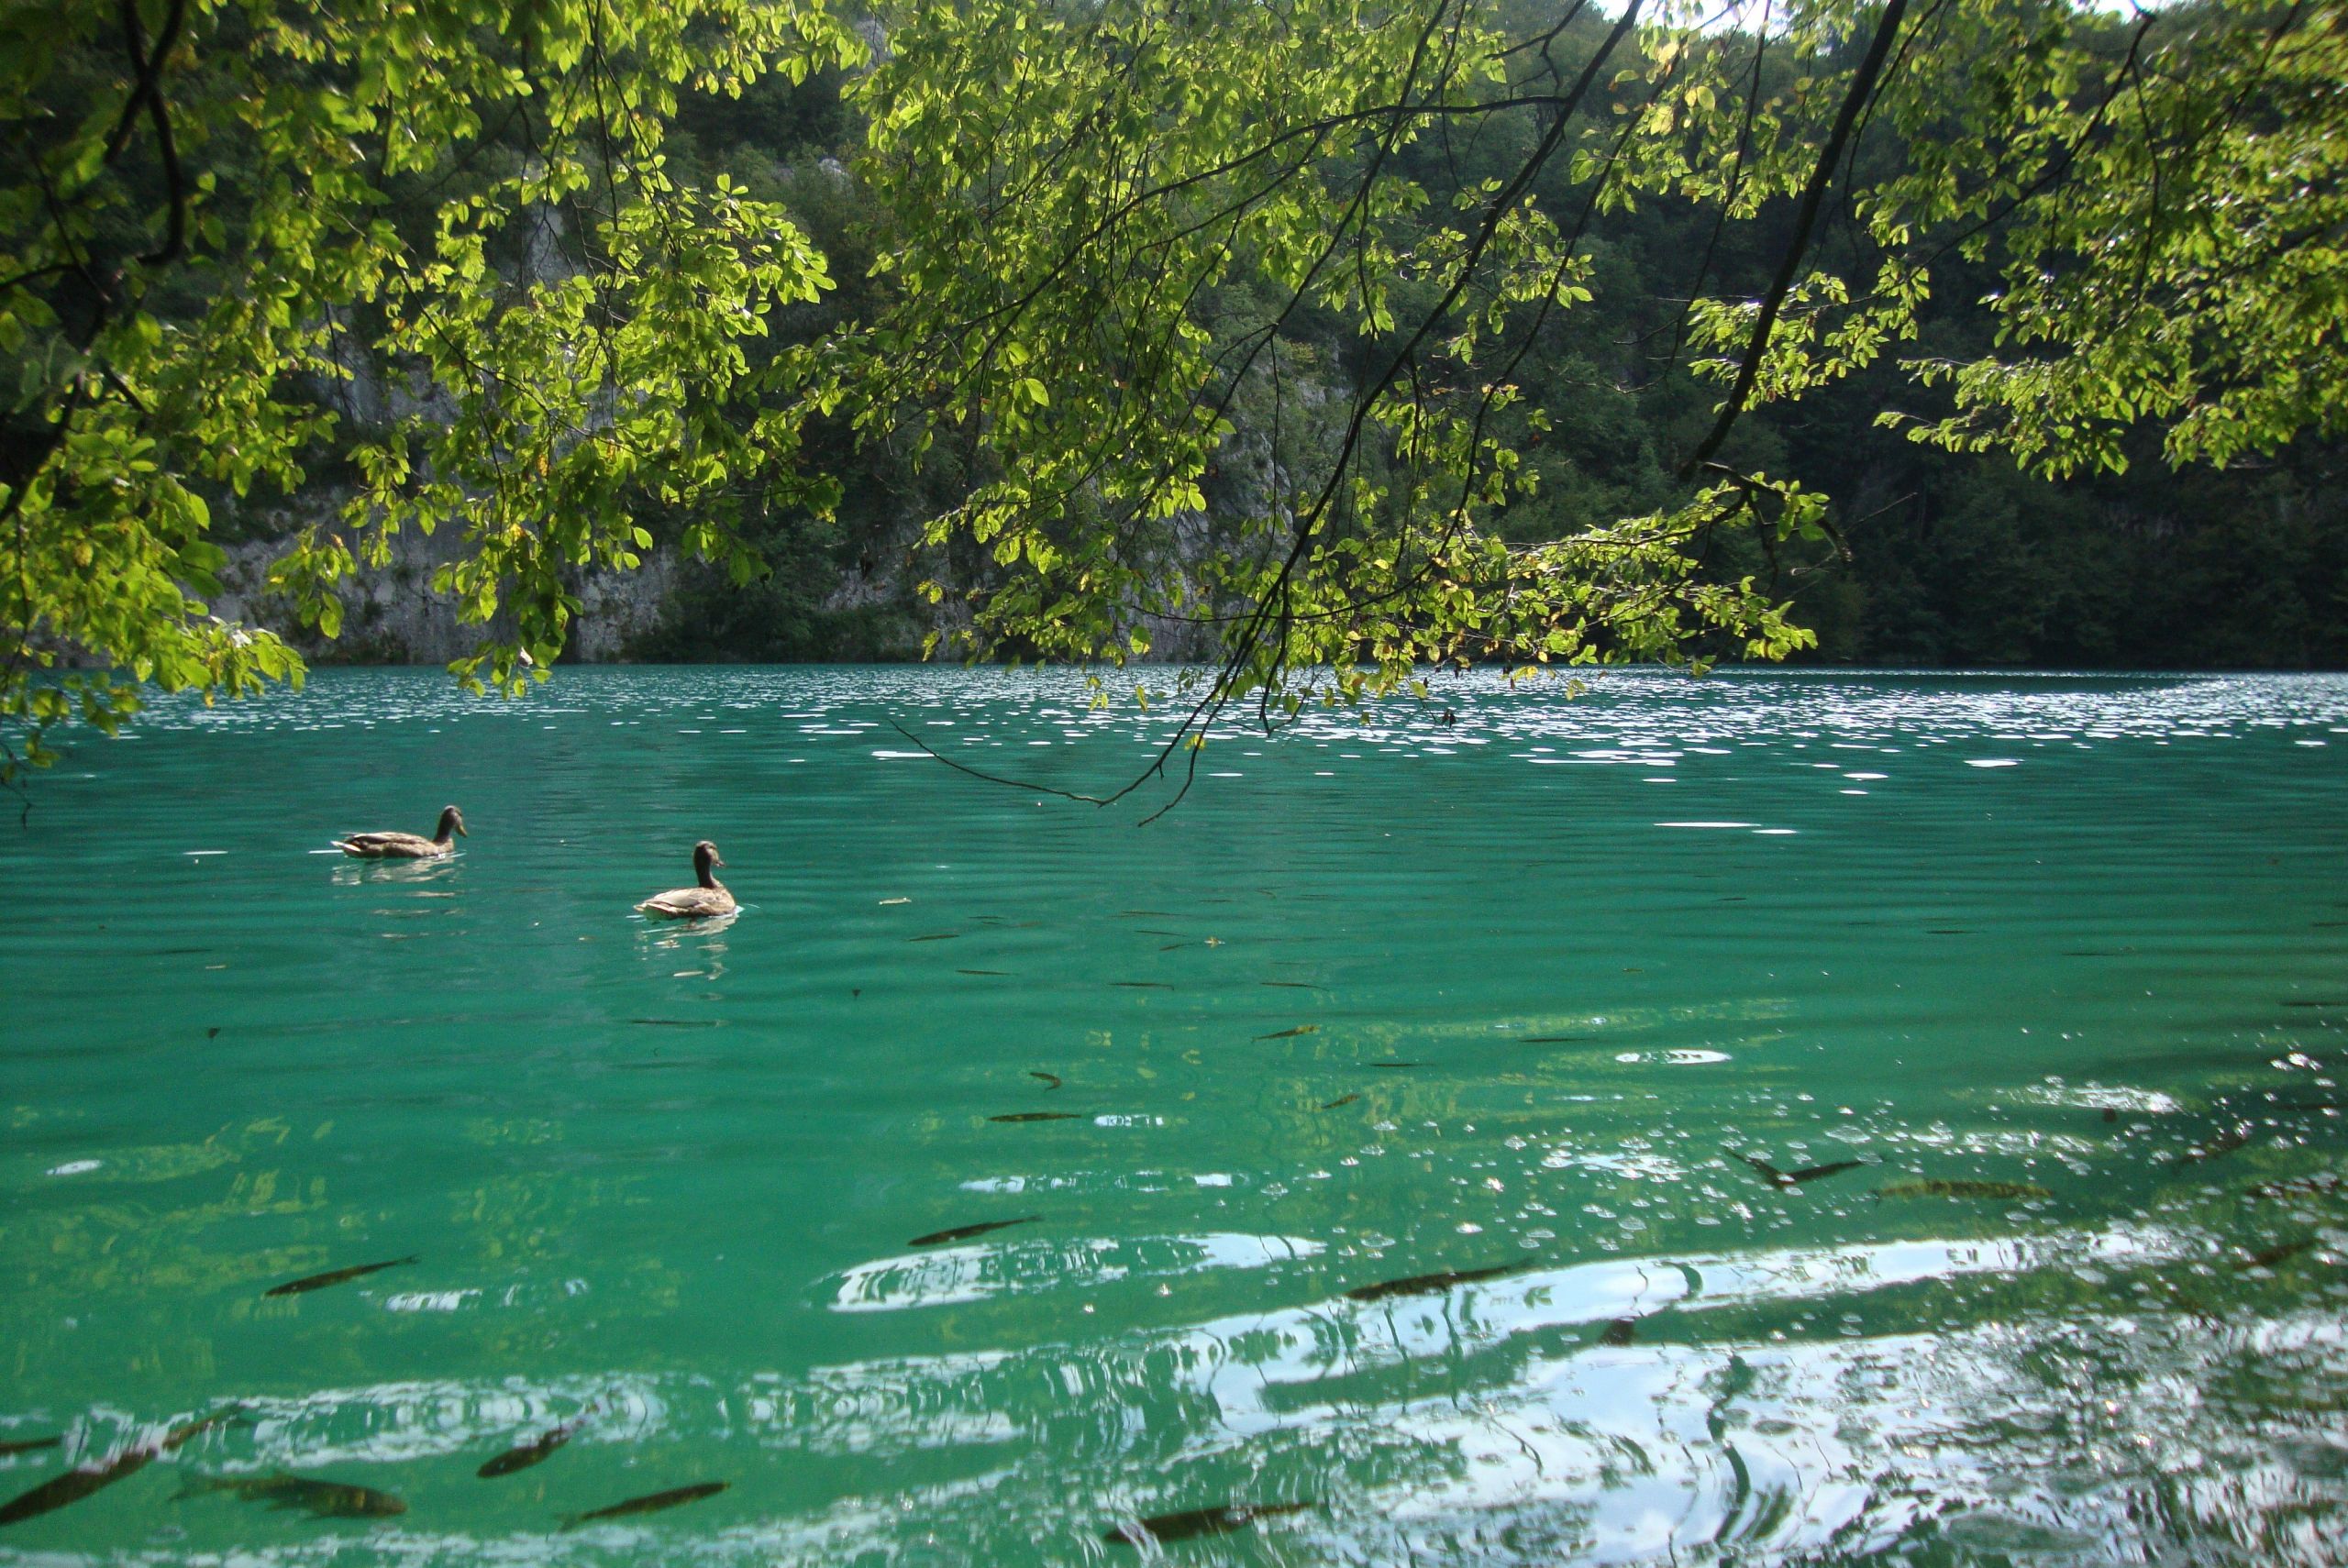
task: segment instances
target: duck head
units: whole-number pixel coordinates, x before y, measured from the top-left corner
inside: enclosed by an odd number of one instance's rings
[[[725,865],[713,842],[704,840],[695,844],[693,855],[698,884],[705,888],[716,886],[713,868]]]
[[[455,805],[448,805],[440,814],[434,837],[438,842],[449,842],[452,836],[469,836],[460,811]]]

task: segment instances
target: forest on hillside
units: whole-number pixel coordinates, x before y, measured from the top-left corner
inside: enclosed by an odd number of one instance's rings
[[[2318,668],[2348,666],[2348,28],[2336,0],[2202,0],[2122,14],[2049,0],[1743,0],[1716,12],[1667,0],[903,0],[844,10],[819,0],[466,0],[327,9],[309,0],[63,0],[0,17],[0,125],[17,155],[0,188],[0,625],[5,774],[58,723],[116,723],[148,684],[232,695],[299,676],[305,659],[444,661],[463,684],[518,691],[559,659],[1173,661],[1204,670],[1181,734],[1243,702],[1260,724],[1414,685],[1429,666],[1806,660],[1844,665]]]
[[[2049,480],[2022,473],[2005,454],[1950,455],[1874,426],[1877,413],[1914,398],[1892,366],[1882,365],[1796,404],[1755,407],[1737,429],[1734,462],[1802,479],[1833,496],[1843,551],[1780,565],[1778,580],[1820,641],[1795,659],[1828,665],[2336,668],[2348,656],[2348,447],[2309,435],[2276,456],[2174,473],[2160,462],[2157,437],[2140,436],[2127,471]],[[1698,291],[1695,263],[1712,245],[1713,215],[1693,204],[1661,201],[1592,215],[1588,240],[1615,299],[1654,301],[1652,313],[1631,318],[1579,312],[1559,317],[1519,375],[1554,426],[1529,454],[1542,480],[1536,500],[1512,507],[1504,529],[1530,540],[1667,504],[1690,487],[1672,471],[1718,396],[1688,370],[1684,320],[1667,307]],[[689,574],[663,629],[630,651],[671,661],[902,657],[918,643],[925,611],[911,593],[918,519],[950,500],[955,473],[873,459],[838,434],[830,456],[854,473],[835,519],[787,508],[759,518],[756,533],[776,572],[746,586],[710,568]],[[837,293],[794,314],[803,341],[883,305],[888,280],[869,276],[871,259],[892,245],[886,215],[863,199],[855,171],[865,131],[834,70],[797,84],[768,76],[739,101],[705,98],[686,106],[675,151],[786,204],[833,259]],[[1924,315],[1923,352],[1958,358],[1981,351],[1994,328],[1982,302],[1998,280],[1954,259]],[[1513,149],[1502,138],[1424,141],[1412,173],[1438,193],[1497,174]],[[1725,231],[1703,286],[1735,294],[1762,289],[1788,215],[1746,232]],[[1369,346],[1334,311],[1294,328],[1298,361],[1335,382],[1364,374]],[[1869,244],[1845,216],[1814,241],[1830,264],[1854,270],[1870,259]],[[1508,0],[1502,31],[1534,33],[1555,17],[1532,0]],[[1608,19],[1588,11],[1568,28],[1559,56],[1595,49]],[[1879,134],[1857,150],[1882,173],[1903,159],[1899,138]],[[1595,125],[1615,118],[1636,81],[1579,110]],[[962,580],[986,572],[984,554],[972,549],[943,569]],[[1750,550],[1719,569],[1769,571]],[[1562,203],[1570,179],[1562,168],[1550,176]],[[2107,45],[2116,58],[2124,34],[2115,23]]]

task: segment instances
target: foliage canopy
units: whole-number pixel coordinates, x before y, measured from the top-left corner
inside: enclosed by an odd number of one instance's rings
[[[1831,503],[1746,436],[1740,416],[1862,378],[1899,389],[1877,420],[1950,451],[2000,451],[2047,475],[2119,467],[2147,427],[2170,462],[2224,465],[2346,427],[2348,6],[2224,0],[2123,15],[2040,0],[1753,0],[1722,13],[1632,0],[1610,16],[1581,1],[902,0],[859,26],[815,0],[576,0],[324,8],[297,0],[72,0],[10,15],[0,109],[17,155],[0,197],[0,347],[18,368],[0,449],[0,543],[10,641],[0,701],[39,758],[40,729],[73,712],[109,723],[136,698],[120,675],[233,691],[299,670],[276,637],[208,617],[208,495],[295,490],[323,462],[352,475],[338,523],[303,534],[274,570],[306,618],[333,633],[337,581],[404,528],[460,527],[464,547],[439,575],[484,638],[459,675],[512,688],[560,649],[580,566],[635,566],[654,509],[690,518],[677,543],[748,580],[760,565],[735,523],[745,505],[828,508],[837,491],[820,424],[952,478],[926,536],[984,569],[924,586],[958,652],[1127,663],[1171,634],[1213,649],[1177,745],[1241,701],[1261,720],[1412,682],[1429,663],[1782,657],[1809,640],[1783,601],[1779,574],[1837,547]],[[782,343],[772,323],[834,284],[825,256],[777,204],[669,157],[681,110],[781,74],[845,69],[866,130],[857,184],[877,254],[866,308]],[[1645,324],[1654,373],[1700,379],[1677,425],[1676,493],[1643,516],[1578,515],[1528,536],[1546,435],[1575,343]],[[1626,297],[1592,225],[1646,207],[1689,215],[1704,238],[1669,290]],[[1923,351],[1920,323],[1949,288],[1986,293],[1991,333],[1959,355]],[[387,368],[382,406],[349,418],[363,366]]]

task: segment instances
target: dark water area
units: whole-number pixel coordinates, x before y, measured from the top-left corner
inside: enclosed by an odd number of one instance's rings
[[[1219,734],[1188,800],[1156,823],[956,774],[890,726],[975,767],[1076,790],[1123,783],[1169,722],[1088,701],[1080,677],[916,668],[573,669],[522,702],[463,700],[433,672],[324,671],[305,692],[211,709],[167,701],[34,782],[29,825],[0,832],[0,1501],[150,1450],[87,1496],[0,1524],[0,1563],[960,1563],[2330,1562],[2348,1516],[2348,1132],[2337,1084],[2348,978],[2348,678],[1608,674],[1581,695],[1475,676],[1420,703],[1313,718],[1278,740]],[[633,903],[684,881],[706,837],[744,909],[724,924],[649,924]],[[350,829],[424,830],[453,801],[471,834],[443,862],[360,865],[329,847]]]

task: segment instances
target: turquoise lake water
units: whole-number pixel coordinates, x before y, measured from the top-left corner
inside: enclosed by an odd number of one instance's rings
[[[1122,783],[1167,725],[1127,708],[1088,713],[1078,677],[921,669],[571,670],[522,702],[463,700],[435,672],[323,672],[304,693],[211,709],[165,701],[116,743],[83,736],[0,833],[0,1445],[62,1439],[0,1457],[0,1506],[74,1467],[156,1452],[82,1499],[0,1526],[0,1563],[1401,1563],[2337,1562],[2348,1515],[2348,1132],[2335,1079],[2348,1010],[2348,679],[1605,675],[1583,696],[1472,677],[1417,702],[1213,744],[1190,799],[1157,823],[973,779],[932,761],[888,723],[975,767],[1076,790]],[[695,840],[714,840],[744,911],[719,929],[647,925],[632,903],[683,882]],[[207,1484],[283,1473],[371,1488],[405,1504],[393,1518],[320,1518]],[[453,801],[471,832],[447,863],[361,866],[327,847],[349,829],[425,830]],[[1142,1547],[1105,1539],[1137,1520],[1242,1505],[1267,1512]],[[674,1508],[557,1526],[629,1498],[725,1482]],[[542,1463],[482,1480],[484,1461],[568,1426]],[[414,1262],[284,1297],[286,1281],[413,1255]]]

